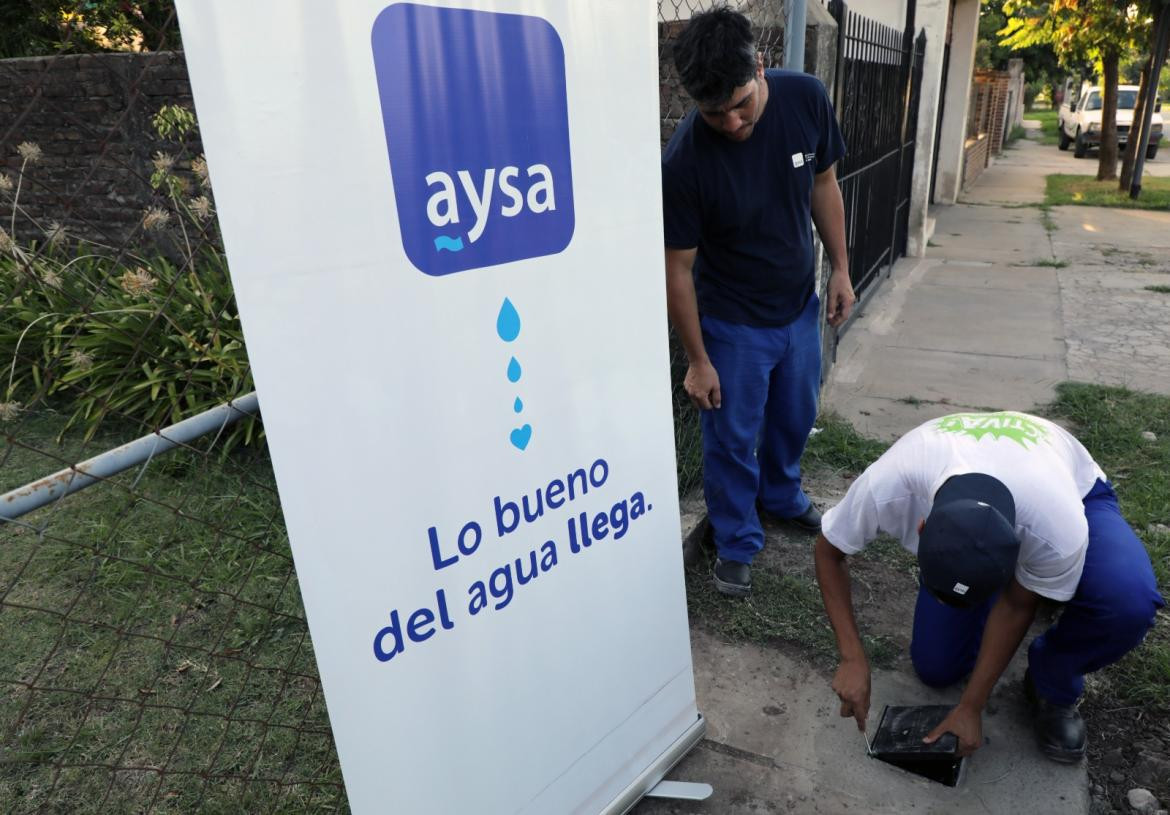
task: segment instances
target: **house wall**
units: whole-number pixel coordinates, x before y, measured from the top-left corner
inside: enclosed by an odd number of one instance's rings
[[[935,202],[941,204],[955,203],[961,190],[964,154],[966,145],[968,110],[978,29],[980,0],[956,0],[952,30],[950,65],[944,91],[945,101],[937,165],[938,177],[935,182]]]
[[[907,0],[846,0],[849,10],[858,13],[899,30],[904,29],[906,21]],[[922,2],[918,2],[918,10],[922,9]]]
[[[923,257],[930,236],[929,201],[937,127],[950,0],[918,0],[915,15],[916,28],[924,30],[927,36],[926,53],[924,59],[919,111],[917,125],[914,174],[912,178],[906,252],[908,256]],[[891,6],[899,6],[895,1]]]
[[[951,32],[951,62],[943,88],[943,78],[951,0],[916,0],[914,16],[915,31],[924,30],[927,37],[916,136],[915,163],[911,189],[906,253],[910,256],[923,256],[932,230],[932,222],[929,215],[935,144],[939,143],[938,178],[935,199],[940,203],[954,203],[961,188],[965,141],[965,131],[978,27],[980,0],[956,0]],[[849,8],[901,29],[906,24],[907,0],[852,0]],[[943,109],[942,132],[939,138],[939,106]]]

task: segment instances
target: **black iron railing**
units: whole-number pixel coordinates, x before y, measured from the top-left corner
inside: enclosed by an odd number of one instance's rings
[[[879,274],[905,253],[923,60],[926,39],[924,31],[915,39],[910,28],[900,31],[850,11],[845,2],[834,0],[829,7],[838,24],[838,65],[835,103],[848,151],[838,170],[845,206],[851,281],[860,298],[865,295]]]

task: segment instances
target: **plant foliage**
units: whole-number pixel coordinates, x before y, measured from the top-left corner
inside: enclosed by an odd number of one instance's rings
[[[169,105],[156,114],[152,122],[159,137],[180,145],[179,157],[159,151],[154,157],[151,181],[159,203],[144,212],[139,235],[147,249],[116,251],[85,240],[71,240],[57,223],[41,229],[44,237],[24,243],[17,231],[21,188],[41,157],[39,147],[25,142],[18,149],[23,159],[15,179],[1,179],[0,192],[11,198],[11,215],[0,237],[0,315],[0,422],[14,419],[24,406],[47,398],[62,406],[68,416],[64,431],[81,426],[88,440],[108,418],[129,419],[151,432],[252,391],[253,383],[226,262],[220,248],[204,160],[199,156],[187,161],[183,145],[196,129],[192,111]],[[222,442],[224,449],[263,437],[257,420],[247,419],[233,426]]]

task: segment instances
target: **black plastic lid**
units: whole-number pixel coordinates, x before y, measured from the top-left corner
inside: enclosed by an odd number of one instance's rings
[[[952,762],[957,758],[958,740],[954,734],[946,733],[930,745],[922,741],[948,714],[953,708],[948,705],[907,706],[886,706],[879,721],[876,734],[871,744],[872,754],[879,759],[896,762],[902,760],[935,760]]]

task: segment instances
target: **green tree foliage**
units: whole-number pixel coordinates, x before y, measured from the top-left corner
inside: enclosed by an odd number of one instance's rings
[[[1000,32],[1002,46],[1023,48],[1041,44],[1051,44],[1063,67],[1075,69],[1086,64],[1096,66],[1103,78],[1102,128],[1097,179],[1101,180],[1117,178],[1117,148],[1116,127],[1117,77],[1122,56],[1134,53],[1148,36],[1152,0],[1005,0],[1003,8],[1008,20]]]
[[[1027,86],[1026,102],[1029,107],[1042,89],[1047,89],[1050,98],[1054,98],[1056,89],[1059,85],[1063,72],[1052,45],[1048,43],[1038,43],[1022,48],[1002,45],[999,32],[1006,27],[1008,18],[1003,9],[1005,0],[985,0],[980,9],[979,31],[976,54],[976,67],[998,70],[1007,70],[1009,59],[1018,58],[1023,59]]]
[[[173,50],[181,47],[178,24],[174,14],[174,0],[14,0],[3,0],[0,4],[0,59],[68,53],[131,50]]]

